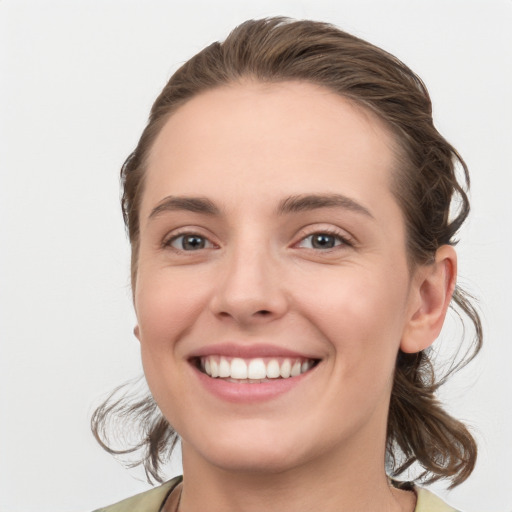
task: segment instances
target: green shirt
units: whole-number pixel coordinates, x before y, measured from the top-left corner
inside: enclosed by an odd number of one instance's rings
[[[160,486],[104,508],[99,509],[93,512],[159,512],[165,501],[176,485],[182,481],[181,475],[169,481]],[[414,487],[417,497],[417,503],[414,512],[457,512],[456,510],[445,503],[437,496],[424,488]]]

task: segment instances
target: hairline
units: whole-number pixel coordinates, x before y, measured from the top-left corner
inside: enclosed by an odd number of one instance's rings
[[[135,196],[136,200],[132,206],[136,211],[137,219],[137,229],[133,238],[130,242],[131,248],[131,280],[132,294],[134,296],[140,246],[140,209],[145,188],[146,176],[155,144],[164,127],[171,117],[189,102],[209,92],[238,85],[257,84],[272,86],[276,84],[289,83],[305,83],[317,86],[347,100],[358,112],[369,118],[370,122],[378,122],[389,135],[390,144],[389,148],[394,158],[390,171],[389,189],[395,198],[402,214],[405,227],[405,247],[409,272],[410,276],[418,263],[415,259],[410,242],[411,234],[403,200],[399,190],[401,188],[400,177],[406,175],[405,167],[410,159],[404,140],[406,136],[399,128],[383,117],[381,113],[370,103],[349,94],[337,90],[329,85],[311,79],[288,77],[259,77],[253,73],[247,72],[237,77],[233,77],[213,85],[205,87],[187,98],[176,101],[170,110],[153,121],[152,126],[153,135],[139,167],[141,175]]]

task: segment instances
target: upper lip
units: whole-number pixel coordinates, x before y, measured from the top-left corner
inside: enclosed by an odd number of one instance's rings
[[[229,342],[227,343],[221,343],[204,346],[190,353],[188,357],[190,359],[215,355],[230,357],[236,357],[245,359],[269,357],[301,358],[310,359],[321,359],[316,355],[308,354],[269,344],[242,344]]]

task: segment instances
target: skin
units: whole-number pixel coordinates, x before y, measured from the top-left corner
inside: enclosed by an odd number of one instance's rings
[[[439,249],[435,263],[409,271],[404,217],[389,187],[396,160],[392,133],[374,115],[322,87],[304,83],[263,84],[247,81],[206,92],[192,99],[171,116],[155,142],[149,159],[141,210],[140,252],[134,295],[143,364],[148,384],[163,414],[182,437],[184,480],[180,511],[313,511],[414,510],[415,494],[390,488],[384,470],[386,423],[397,350],[413,352],[431,345],[441,328],[455,282],[456,258],[451,246]],[[211,394],[200,383],[189,359],[191,353],[212,344],[228,341],[241,346],[267,344],[313,356],[321,362],[299,383],[285,393],[258,403],[232,403]],[[280,213],[278,208],[289,196],[341,194],[367,211],[337,205]],[[206,198],[219,210],[215,215],[161,206],[169,196]],[[329,233],[336,245],[327,249],[312,246],[312,234]],[[205,246],[196,250],[182,250],[183,234],[195,234]]]

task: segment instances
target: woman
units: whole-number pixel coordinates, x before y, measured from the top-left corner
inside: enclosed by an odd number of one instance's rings
[[[481,330],[478,315],[456,284],[455,234],[470,211],[464,186],[456,180],[457,165],[468,175],[464,161],[433,127],[429,97],[420,79],[390,54],[326,24],[277,18],[245,22],[222,43],[212,44],[175,72],[153,106],[149,122],[137,146],[123,166],[123,210],[132,246],[132,286],[144,372],[153,397],[126,406],[123,401],[106,402],[93,416],[93,428],[100,442],[108,449],[105,432],[109,418],[116,412],[140,420],[145,433],[139,447],[146,450],[142,461],[148,474],[159,479],[159,465],[181,436],[184,476],[153,490],[102,510],[175,511],[340,511],[453,511],[425,489],[391,479],[417,462],[425,482],[447,477],[455,487],[469,476],[476,461],[476,444],[465,426],[445,412],[434,396],[443,379],[435,380],[427,351],[439,334],[451,301],[470,318],[477,330],[473,353],[453,368],[466,364],[481,347]],[[448,216],[454,198],[460,206],[454,216]]]

